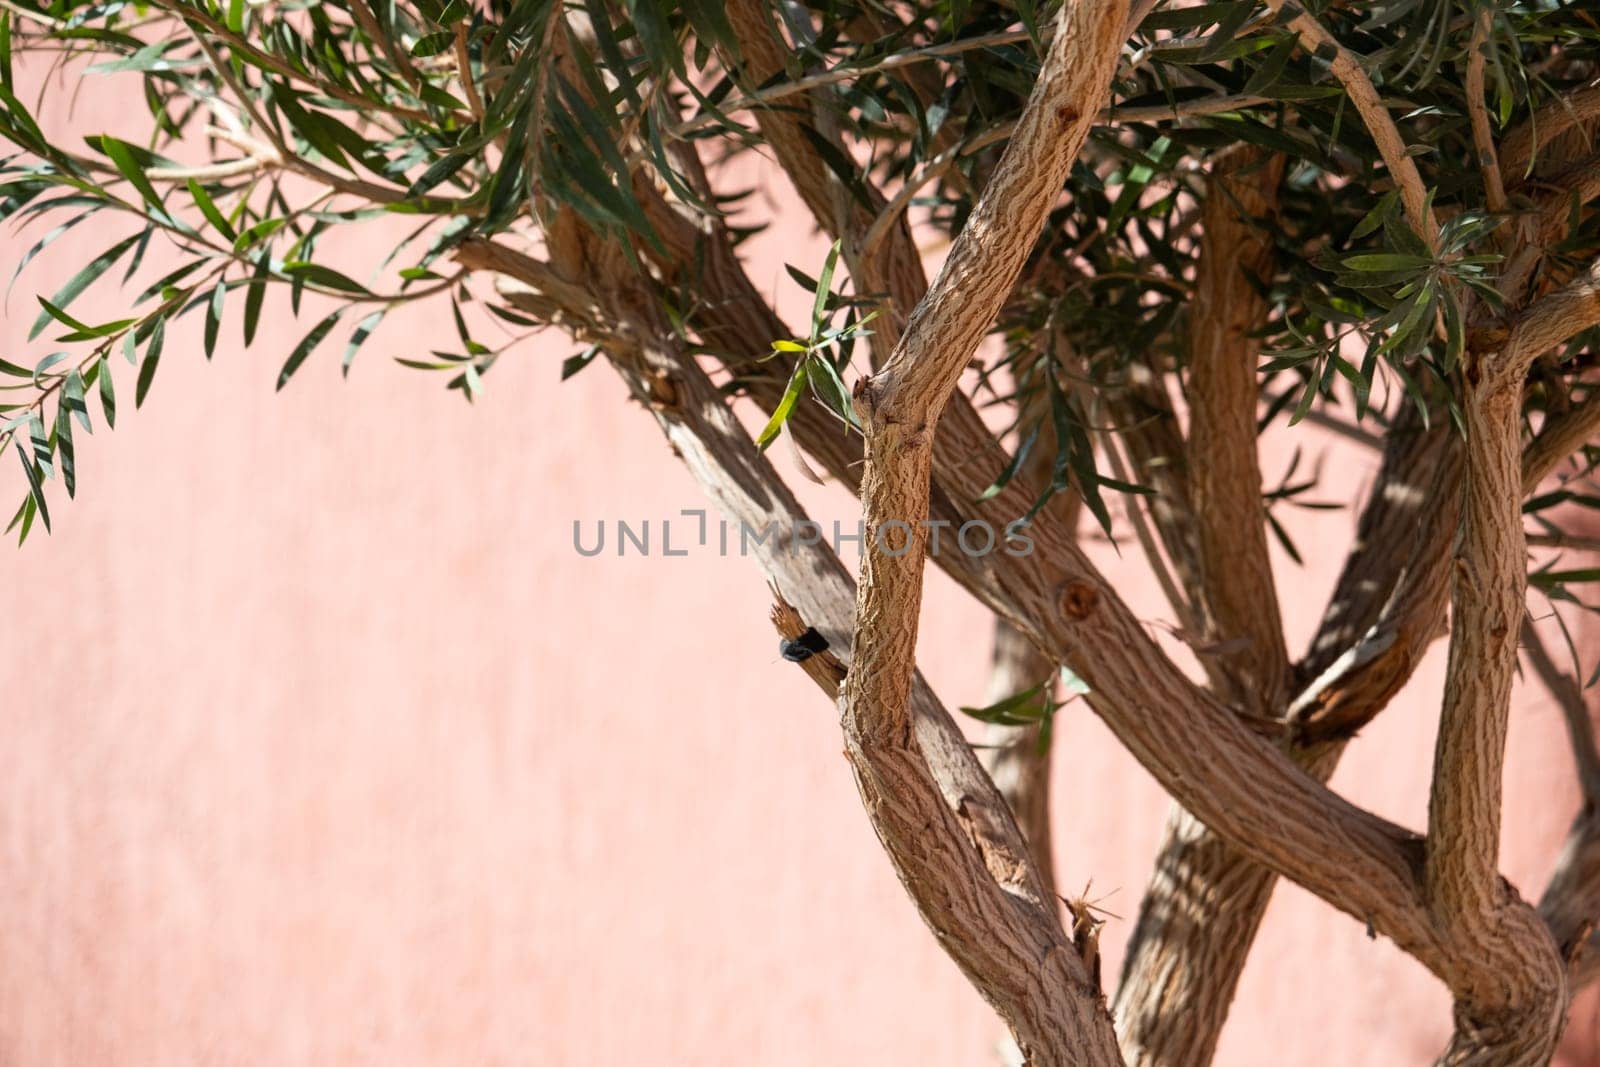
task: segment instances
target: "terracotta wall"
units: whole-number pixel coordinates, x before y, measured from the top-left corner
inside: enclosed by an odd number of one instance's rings
[[[858,806],[832,710],[774,648],[760,575],[743,559],[577,557],[572,520],[657,519],[701,503],[654,430],[603,365],[559,385],[564,343],[538,342],[502,361],[473,409],[433,378],[390,362],[449,339],[439,311],[391,320],[341,383],[335,349],[318,354],[280,396],[272,391],[279,363],[305,329],[278,310],[249,354],[233,317],[209,366],[191,328],[176,332],[147,404],[135,413],[128,367],[119,367],[123,421],[79,442],[79,501],[54,505],[55,533],[0,552],[8,612],[0,655],[0,1065],[265,1065],[987,1063],[999,1029],[909,908]],[[1393,948],[1291,886],[1280,889],[1245,977],[1219,1064],[1389,1065],[1427,1062],[1447,1034],[1448,1000],[1434,980]],[[1065,714],[1057,733],[1060,880],[1118,915],[1104,935],[1114,975],[1164,816],[1162,794],[1081,708]],[[1558,713],[1530,692],[1513,718],[1504,871],[1536,895],[1576,802]],[[1421,826],[1441,669],[1432,657],[1406,695],[1353,748],[1334,785],[1387,816]],[[927,602],[922,659],[951,705],[982,700],[985,614],[938,577]],[[1278,560],[1295,648],[1310,633],[1354,517],[1291,513],[1310,567]],[[81,229],[62,241],[11,298],[4,327],[8,359],[44,353],[24,343],[34,286],[45,287],[110,241]],[[821,253],[791,211],[759,251],[758,279],[779,286],[779,259]],[[1161,614],[1135,559],[1095,550],[1149,618]],[[1334,499],[1354,499],[1372,459],[1339,451],[1329,460]],[[1596,1006],[1591,998],[1575,1011],[1569,1063],[1593,1062]],[[75,128],[112,129],[120,111],[85,103]],[[837,494],[810,492],[823,517],[854,517]],[[347,251],[379,253],[393,234],[376,227]],[[109,289],[82,306],[107,318],[123,306]],[[0,235],[0,263],[11,263],[28,241]],[[22,490],[8,459],[8,498]]]

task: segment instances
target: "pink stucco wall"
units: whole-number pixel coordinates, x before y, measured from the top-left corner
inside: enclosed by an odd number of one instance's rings
[[[662,518],[701,500],[605,366],[558,384],[562,342],[538,342],[500,363],[475,409],[391,360],[449,336],[436,314],[389,322],[341,384],[334,350],[315,357],[281,396],[271,389],[280,360],[308,325],[277,318],[247,354],[232,339],[207,366],[191,331],[174,336],[147,405],[135,413],[127,378],[120,427],[79,441],[79,501],[55,504],[56,532],[0,552],[8,615],[0,652],[0,1066],[261,1065],[988,1063],[999,1028],[914,916],[859,808],[831,708],[775,652],[760,575],[741,559],[576,557],[572,520]],[[1245,977],[1219,1063],[1389,1065],[1426,1061],[1447,1034],[1448,998],[1420,967],[1295,887],[1280,889]],[[1056,809],[1062,885],[1085,885],[1117,916],[1104,935],[1114,975],[1158,837],[1165,801],[1143,772],[1081,708],[1059,722]],[[1541,887],[1575,801],[1558,712],[1531,689],[1513,718],[1504,871],[1530,895]],[[1414,827],[1422,825],[1441,657],[1434,656],[1405,696],[1353,748],[1334,784],[1355,800]],[[925,615],[923,663],[951,705],[982,699],[985,613],[936,576]],[[1279,562],[1292,642],[1304,645],[1354,520],[1352,514],[1291,514],[1312,567]],[[107,239],[80,231],[63,241],[10,299],[4,354],[22,363],[33,283],[44,288]],[[1135,557],[1096,551],[1147,617],[1161,616]],[[1596,1004],[1576,1008],[1568,1063],[1593,1062]],[[1372,459],[1336,452],[1338,498],[1355,499]],[[773,249],[809,240],[792,222],[762,245],[758,279],[781,276]],[[837,494],[810,492],[824,517],[851,517]],[[107,129],[117,113],[102,106],[73,125]],[[10,263],[27,242],[0,235],[0,264]]]

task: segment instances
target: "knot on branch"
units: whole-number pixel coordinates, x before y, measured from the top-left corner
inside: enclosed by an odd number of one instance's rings
[[[1094,612],[1099,600],[1099,591],[1093,586],[1083,581],[1074,580],[1064,583],[1057,598],[1057,606],[1061,613],[1068,618],[1079,621],[1086,619]]]

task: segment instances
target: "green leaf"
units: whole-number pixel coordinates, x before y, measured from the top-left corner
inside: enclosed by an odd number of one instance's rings
[[[38,302],[43,306],[47,315],[72,328],[71,332],[57,339],[63,341],[78,341],[95,339],[115,333],[138,320],[133,318],[118,320],[97,326],[90,326],[74,318],[42,297],[37,297]]]
[[[431,57],[442,53],[453,46],[454,38],[454,33],[450,31],[440,31],[422,36],[411,48],[411,56],[419,58]]]
[[[275,217],[261,220],[240,233],[234,244],[233,251],[242,252],[279,230],[286,224],[287,219]]]
[[[149,205],[165,219],[166,213],[159,195],[135,157],[135,149],[127,143],[111,136],[101,136],[101,146],[116,168],[135,188]]]
[[[0,84],[10,89],[13,83],[11,57],[11,14],[9,10],[0,11]]]
[[[597,346],[592,346],[586,350],[564,360],[561,366],[561,380],[565,381],[575,375],[590,363],[599,353],[601,349]]]
[[[70,499],[75,497],[75,447],[72,437],[72,420],[67,407],[64,405],[58,408],[55,427],[56,450],[59,457],[63,483]]]
[[[876,211],[864,188],[857,166],[833,141],[823,136],[808,124],[802,124],[798,128],[819,155],[824,163],[838,178],[846,190],[868,211]]]
[[[151,333],[144,359],[139,368],[136,384],[135,395],[136,409],[141,407],[147,395],[160,360],[164,342],[165,318],[158,318]]]
[[[1024,726],[1040,722],[1059,706],[1045,695],[1047,680],[1014,695],[983,707],[962,706],[960,710],[967,715],[988,723],[1011,726]]]
[[[93,328],[69,315],[53,303],[36,295],[37,302],[44,308],[46,316],[70,327],[75,331],[87,331]]]
[[[238,233],[221,213],[205,189],[193,179],[188,179],[187,187],[196,205],[207,220],[230,245],[238,240]]]
[[[474,159],[471,154],[464,152],[443,157],[435,161],[409,188],[406,194],[408,198],[414,198],[422,195],[450,178]]]
[[[115,420],[116,404],[110,364],[106,356],[102,355],[99,362],[99,370],[97,382],[101,404],[108,428],[114,429]]]
[[[315,326],[302,340],[290,355],[281,369],[277,380],[276,389],[281,390],[310,354],[331,330],[343,313],[344,308],[338,308]]]
[[[999,495],[1015,476],[1040,438],[1041,426],[1035,426],[1022,435],[1017,448],[1005,467],[995,481],[981,493],[977,499],[978,503],[985,502]]]
[[[219,282],[214,288],[208,301],[203,336],[203,349],[206,360],[210,360],[214,353],[223,315],[226,284]]]
[[[64,309],[91,284],[128,251],[139,239],[140,235],[135,234],[114,245],[77,272],[53,297],[48,303],[59,309]],[[31,327],[28,337],[30,341],[36,338],[53,317],[48,310],[40,314]]]
[[[46,530],[50,530],[50,520],[47,506],[39,473],[30,461],[20,442],[16,442],[15,446],[25,472],[25,476],[29,486],[31,497],[35,504],[39,515],[45,524]]]
[[[37,513],[37,505],[34,497],[30,494],[25,496],[23,504],[7,528],[7,532],[21,521],[21,529],[18,541],[19,546],[25,542],[32,526],[33,520]]]
[[[388,308],[382,308],[369,314],[358,323],[349,340],[341,361],[341,374],[347,378],[352,363],[358,351],[379,325],[387,312]]]
[[[802,361],[797,364],[784,393],[757,439],[758,450],[765,450],[778,436],[804,390],[808,378],[807,361]]]
[[[248,347],[253,341],[257,329],[263,299],[270,274],[270,255],[264,250],[258,259],[256,267],[248,286],[246,297],[243,330],[244,343]]]
[[[1548,589],[1561,585],[1576,583],[1588,583],[1600,581],[1600,568],[1585,568],[1562,571],[1542,571],[1533,573],[1528,576],[1528,581],[1539,588]]]
[[[357,295],[372,296],[371,292],[364,286],[343,274],[320,264],[302,261],[292,261],[282,264],[281,271],[294,279]]]
[[[1092,691],[1091,687],[1068,667],[1062,666],[1059,670],[1059,675],[1062,686],[1068,692],[1074,695],[1089,695]]]
[[[851,393],[834,365],[823,353],[814,353],[809,358],[808,378],[813,389],[825,406],[843,421],[847,427],[859,427],[859,420],[855,413]]]
[[[1367,272],[1390,271],[1413,271],[1431,266],[1432,260],[1425,256],[1394,253],[1372,253],[1347,256],[1341,260],[1342,266],[1352,270]]]
[[[841,251],[841,241],[835,240],[829,250],[815,292],[812,316],[812,332],[814,338],[826,320],[826,307],[831,291],[832,281]]]
[[[776,340],[771,343],[771,348],[777,352],[782,352],[803,354],[807,352],[808,348],[803,344],[790,340]]]
[[[28,415],[29,434],[33,448],[34,462],[42,477],[46,479],[54,477],[54,436],[47,432],[39,412],[35,411]]]
[[[75,368],[69,374],[62,388],[61,411],[68,412],[78,420],[86,433],[93,433],[86,403],[86,384],[84,376]]]

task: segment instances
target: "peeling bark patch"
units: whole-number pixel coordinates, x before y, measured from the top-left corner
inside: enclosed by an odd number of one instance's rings
[[[1066,584],[1058,600],[1058,606],[1062,613],[1072,619],[1081,620],[1088,618],[1092,614],[1098,603],[1099,597],[1098,591],[1091,585],[1078,581],[1073,581]]]

